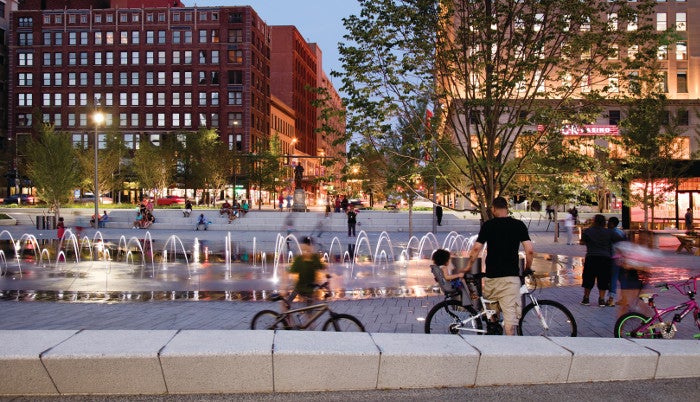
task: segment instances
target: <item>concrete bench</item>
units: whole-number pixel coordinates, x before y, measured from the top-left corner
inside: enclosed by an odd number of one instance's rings
[[[139,394],[143,395],[268,392],[299,392],[534,384],[700,377],[700,343],[693,340],[635,340],[604,338],[501,337],[446,335],[371,333],[337,333],[317,331],[230,331],[116,330],[54,331],[48,330],[10,331],[0,331],[0,364],[8,368],[0,378],[0,395],[60,395]]]

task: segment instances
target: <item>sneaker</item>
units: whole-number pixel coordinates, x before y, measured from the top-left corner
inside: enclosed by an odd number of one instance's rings
[[[601,298],[600,298],[598,302],[598,305],[601,307],[605,307],[606,305],[605,299]]]
[[[611,307],[615,307],[615,302],[613,298],[611,297],[610,297],[607,302],[606,306]]]
[[[581,304],[586,306],[590,305],[589,298],[584,297],[581,302]]]

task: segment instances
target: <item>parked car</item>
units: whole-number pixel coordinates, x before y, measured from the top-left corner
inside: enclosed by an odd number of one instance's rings
[[[161,198],[158,198],[156,202],[157,205],[171,205],[175,204],[180,205],[184,205],[185,203],[185,198],[183,197],[173,195],[169,195]]]
[[[80,203],[94,203],[95,198],[93,193],[85,193],[83,196],[75,200],[75,202]],[[101,195],[99,201],[100,204],[113,204],[113,199],[110,197],[103,195]]]
[[[31,195],[23,194],[16,194],[14,195],[8,196],[4,198],[3,203],[7,204],[33,205],[40,202],[39,198]]]
[[[364,209],[366,208],[362,200],[358,199],[349,199],[348,201],[349,205],[353,205],[355,208],[359,210]]]

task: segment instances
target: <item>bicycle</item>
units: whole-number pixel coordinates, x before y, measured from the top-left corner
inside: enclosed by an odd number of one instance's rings
[[[279,312],[271,310],[263,310],[257,313],[253,318],[251,322],[251,329],[256,330],[303,330],[312,329],[317,320],[327,312],[330,316],[325,322],[322,327],[322,331],[351,332],[365,332],[364,326],[357,318],[351,315],[333,312],[328,303],[321,303],[303,307],[291,309],[292,303],[298,292],[292,292],[290,296],[285,298],[280,295],[273,295],[269,300],[276,301],[281,301],[285,307],[285,311]],[[325,289],[324,299],[330,297],[330,291],[328,287],[328,281],[320,285],[316,285],[314,288]]]
[[[469,333],[481,335],[501,335],[504,331],[498,320],[498,314],[497,310],[486,308],[491,304],[497,303],[484,298],[481,293],[481,278],[485,275],[481,273],[473,274],[467,273],[464,277],[467,286],[469,301],[459,300],[459,291],[442,289],[446,298],[431,309],[426,318],[425,327],[425,333],[440,333],[457,334],[463,331]],[[523,283],[520,290],[521,294],[529,297],[530,303],[523,308],[517,331],[517,335],[538,336],[536,335],[576,337],[577,332],[577,324],[572,314],[564,305],[552,300],[538,300],[533,292],[537,288],[533,270],[526,270],[521,276]],[[437,282],[441,284],[440,277],[443,271],[432,269]],[[525,278],[533,287],[532,291],[525,282]]]
[[[695,299],[697,291],[697,281],[700,280],[700,274],[679,283],[663,283],[654,286],[664,292],[672,287],[681,294],[687,296],[689,300],[676,305],[661,309],[656,307],[655,298],[660,294],[640,294],[639,297],[642,301],[653,309],[654,313],[652,317],[636,312],[631,312],[624,314],[616,321],[614,329],[614,338],[624,338],[673,339],[677,330],[677,324],[692,312],[696,325],[700,330],[700,307]],[[668,318],[672,312],[676,312],[670,320]],[[693,338],[700,338],[700,334],[696,334]]]

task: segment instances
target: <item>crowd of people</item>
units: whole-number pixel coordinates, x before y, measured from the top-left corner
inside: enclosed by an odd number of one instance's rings
[[[150,227],[155,223],[156,219],[153,213],[153,208],[154,206],[151,198],[142,200],[137,211],[135,219],[132,228],[135,229],[146,229]]]
[[[249,210],[249,205],[247,200],[243,200],[240,204],[234,197],[232,205],[226,198],[219,211],[220,216],[227,216],[228,220],[228,223],[230,223],[234,220],[245,215]]]

